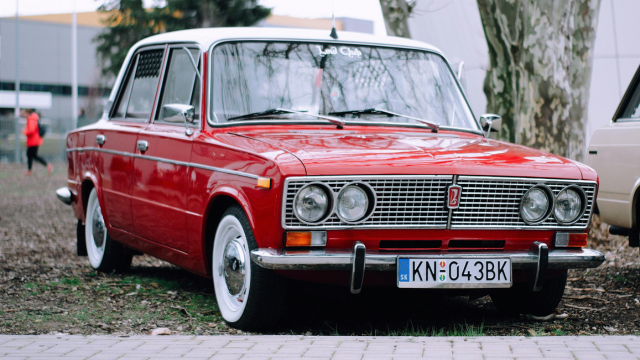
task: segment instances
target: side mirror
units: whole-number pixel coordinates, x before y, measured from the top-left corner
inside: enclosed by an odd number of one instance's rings
[[[484,114],[480,117],[480,121],[482,129],[485,133],[485,138],[489,138],[490,132],[499,132],[501,128],[501,124],[502,120],[501,116],[494,114]]]
[[[195,110],[194,106],[189,105],[177,104],[168,104],[163,106],[162,111],[162,117],[163,121],[177,123],[184,122],[185,126],[185,133],[188,137],[193,134],[193,130],[188,127],[188,124],[192,124],[195,122],[194,118],[195,114]]]

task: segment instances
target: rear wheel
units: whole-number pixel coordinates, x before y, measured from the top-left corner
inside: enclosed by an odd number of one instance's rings
[[[564,270],[561,275],[553,278],[547,279],[542,289],[537,292],[532,291],[526,283],[515,284],[512,288],[496,290],[491,293],[491,297],[494,304],[499,311],[507,315],[528,314],[539,316],[547,316],[554,312],[562,298],[566,284],[568,271]]]
[[[87,254],[91,265],[94,269],[103,272],[124,271],[130,267],[132,259],[132,255],[127,253],[122,245],[114,241],[108,234],[99,202],[97,196],[97,192],[94,187],[89,196],[86,216],[85,235],[85,241]]]
[[[255,331],[269,328],[275,325],[282,311],[286,292],[286,280],[271,271],[252,264],[250,257],[250,251],[258,247],[248,220],[241,207],[234,205],[225,211],[219,224],[215,236],[212,253],[212,276],[217,302],[222,316],[229,325],[238,329]]]

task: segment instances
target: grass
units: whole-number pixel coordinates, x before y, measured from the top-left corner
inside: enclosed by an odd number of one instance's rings
[[[484,336],[484,322],[477,326],[466,324],[468,323],[455,323],[443,328],[434,327],[424,328],[420,326],[416,326],[410,321],[404,328],[394,329],[389,328],[385,331],[380,331],[376,329],[371,330],[365,335],[374,336],[400,336],[423,337],[475,337]],[[336,327],[331,335],[339,335]]]

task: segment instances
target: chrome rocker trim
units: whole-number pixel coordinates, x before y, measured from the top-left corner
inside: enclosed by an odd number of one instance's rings
[[[251,251],[251,258],[254,263],[266,269],[283,270],[352,270],[354,266],[354,257],[352,249],[326,250],[292,250],[261,248]],[[442,259],[463,257],[468,258],[485,258],[493,256],[506,257],[511,259],[513,269],[537,269],[540,265],[538,253],[532,251],[494,252],[415,252],[393,253],[367,250],[365,256],[365,269],[377,271],[395,271],[398,256],[409,256],[413,258],[432,258]],[[595,268],[604,262],[605,258],[603,254],[591,249],[578,249],[574,250],[548,250],[548,269],[574,269]]]

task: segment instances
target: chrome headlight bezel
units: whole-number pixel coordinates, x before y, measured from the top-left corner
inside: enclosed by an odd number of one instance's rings
[[[330,188],[326,184],[319,182],[315,182],[304,185],[296,194],[293,201],[292,206],[293,213],[296,218],[303,223],[311,225],[316,225],[321,223],[325,221],[332,215],[335,204],[334,194]],[[313,186],[321,189],[324,193],[327,198],[327,203],[328,203],[323,215],[317,220],[313,221],[306,220],[303,216],[299,214],[296,208],[296,204],[301,193],[304,189]]]
[[[564,188],[558,192],[554,206],[553,211],[554,217],[558,224],[565,225],[570,225],[575,223],[579,221],[583,216],[586,210],[587,204],[587,197],[585,192],[580,186],[574,185],[569,185]],[[557,217],[555,213],[557,204],[558,205],[557,199],[565,190],[572,190],[576,192],[580,198],[581,204],[581,208],[576,218],[568,222],[563,222]]]
[[[334,211],[337,217],[343,222],[349,224],[357,224],[366,221],[373,213],[376,206],[377,199],[374,191],[371,186],[365,183],[361,182],[353,182],[347,184],[341,188],[336,197],[335,202]],[[355,187],[364,192],[364,193],[368,200],[367,207],[365,211],[363,216],[356,220],[349,220],[345,218],[340,214],[339,210],[339,206],[340,199],[344,192],[351,187]]]
[[[547,220],[553,212],[555,208],[555,197],[553,191],[547,185],[539,184],[535,185],[525,192],[520,201],[519,210],[519,215],[522,220],[528,225],[533,225],[540,224]],[[543,191],[547,197],[548,201],[548,206],[544,214],[541,218],[532,221],[525,218],[523,214],[523,209],[524,201],[528,194],[535,189]]]

